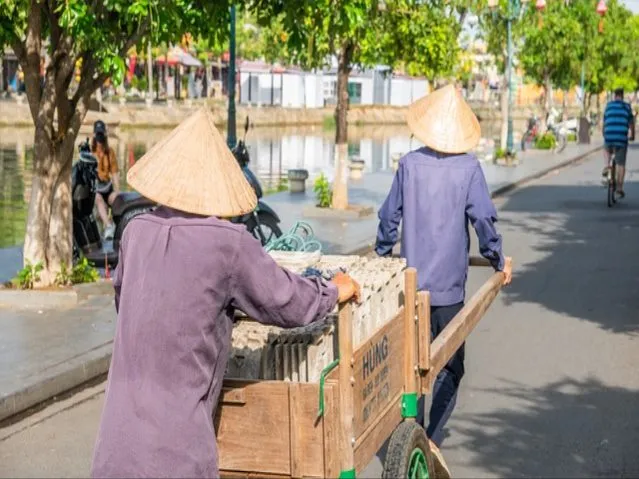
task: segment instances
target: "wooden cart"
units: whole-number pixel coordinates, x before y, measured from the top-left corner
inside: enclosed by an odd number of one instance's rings
[[[503,282],[503,273],[495,273],[467,303],[463,309],[434,341],[430,342],[430,298],[428,293],[416,291],[417,272],[410,267],[405,273],[404,305],[393,319],[378,329],[369,339],[353,351],[350,304],[343,305],[339,311],[338,328],[339,358],[324,370],[320,383],[303,383],[276,381],[225,380],[215,419],[221,476],[229,477],[354,477],[365,468],[390,436],[384,468],[384,477],[434,477],[430,452],[424,430],[415,421],[419,396],[430,392],[434,379],[481,318],[498,293]],[[470,266],[487,266],[488,262],[472,257]]]

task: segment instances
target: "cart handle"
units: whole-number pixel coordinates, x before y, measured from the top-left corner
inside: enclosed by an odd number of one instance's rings
[[[318,414],[316,420],[318,420],[323,416],[325,407],[324,400],[324,392],[325,380],[327,376],[339,363],[339,359],[336,359],[326,366],[321,372],[319,386],[319,407]]]

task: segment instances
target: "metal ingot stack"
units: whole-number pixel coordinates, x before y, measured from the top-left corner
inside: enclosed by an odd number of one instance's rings
[[[323,369],[337,358],[337,336],[335,332],[337,308],[322,320],[303,327],[288,329],[264,326],[251,321],[239,320],[233,331],[233,349],[227,370],[227,377],[251,379],[268,379],[305,382],[318,382]],[[354,348],[370,338],[377,329],[393,318],[403,303],[405,260],[395,258],[368,258],[356,256],[319,256],[315,253],[294,253],[276,252],[273,256],[278,264],[297,273],[302,273],[308,266],[323,271],[344,270],[360,284],[362,290],[361,303],[353,306],[353,342]]]

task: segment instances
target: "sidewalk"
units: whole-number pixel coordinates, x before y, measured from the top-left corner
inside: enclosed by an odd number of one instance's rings
[[[295,222],[301,220],[311,225],[317,238],[323,244],[323,252],[333,254],[351,254],[372,247],[375,239],[378,221],[376,214],[391,186],[393,179],[392,171],[372,174],[365,174],[362,180],[356,182],[350,181],[348,186],[349,196],[349,203],[374,206],[375,214],[363,219],[346,221],[338,219],[312,219],[303,217],[303,209],[314,204],[315,200],[311,185],[307,186],[307,194],[291,194],[287,192],[270,195],[264,201],[276,211],[282,220],[281,227],[284,232],[294,226]],[[487,162],[482,165],[490,191],[495,196],[503,194],[522,183],[542,176],[550,170],[555,169],[600,148],[600,142],[589,145],[569,145],[562,153],[557,155],[535,150],[519,154],[520,164],[515,167],[500,166]]]
[[[74,309],[35,311],[16,311],[0,308],[0,328],[2,335],[0,342],[0,421],[108,372],[116,317],[112,297],[92,297]],[[302,211],[305,206],[314,204],[312,191],[305,195],[292,195],[286,192],[266,197],[266,201],[281,216],[283,231],[289,228],[298,220],[304,220],[312,226],[326,253],[349,254],[365,252],[373,244],[377,226],[377,216],[372,215],[364,219],[351,221],[303,218]],[[600,144],[582,146],[570,145],[560,156],[531,152],[520,156],[521,164],[516,167],[504,167],[488,164],[483,166],[491,192],[496,196],[524,182],[566,165],[598,149]],[[371,205],[377,209],[383,201],[394,176],[389,172],[367,175],[360,181],[349,185],[350,203]],[[18,269],[20,262],[20,249],[0,250],[0,273]]]

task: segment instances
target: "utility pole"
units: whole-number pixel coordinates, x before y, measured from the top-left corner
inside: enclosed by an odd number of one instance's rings
[[[153,100],[153,73],[152,54],[152,50],[151,41],[149,40],[147,47],[147,67],[148,89],[148,98],[147,102],[150,106]]]
[[[507,9],[505,19],[507,23],[507,51],[506,78],[508,93],[507,124],[506,151],[508,156],[514,156],[513,126],[513,83],[512,85],[514,48],[512,34],[513,22],[518,19],[522,10],[522,3],[527,3],[529,0],[508,0]],[[489,0],[488,4],[494,15],[497,14],[498,0]]]
[[[513,17],[512,15],[514,4],[518,0],[509,0],[507,23],[507,34],[508,62],[507,67],[508,107],[507,130],[507,141],[506,148],[508,156],[512,156],[514,152],[513,127],[513,106],[512,83],[513,53],[512,26]]]
[[[235,64],[236,22],[236,12],[235,5],[230,6],[230,29],[229,52],[228,83],[228,107],[227,130],[227,143],[230,149],[235,147],[237,141],[236,136],[236,117],[235,94],[235,87],[236,83],[235,78]]]

